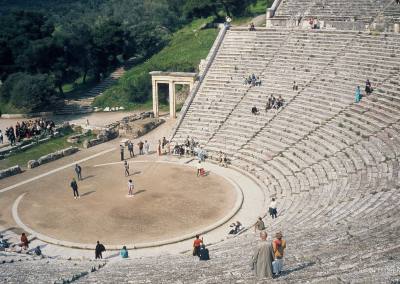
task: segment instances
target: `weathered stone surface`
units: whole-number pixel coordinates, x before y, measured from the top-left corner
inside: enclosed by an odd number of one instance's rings
[[[77,147],[70,147],[68,148],[67,148],[63,150],[62,151],[62,155],[64,156],[68,156],[73,154],[79,151],[79,148]]]
[[[17,165],[12,167],[11,167],[7,169],[3,170],[0,171],[0,179],[1,179],[15,175],[16,175],[22,172],[21,168]]]
[[[30,170],[31,169],[35,168],[39,166],[39,162],[36,160],[30,160],[29,162],[28,160],[27,166]]]

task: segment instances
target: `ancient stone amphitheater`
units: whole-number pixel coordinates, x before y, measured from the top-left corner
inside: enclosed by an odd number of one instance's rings
[[[277,197],[279,206],[279,217],[275,222],[266,217],[267,232],[283,231],[288,243],[284,274],[271,282],[281,283],[400,283],[400,181],[399,177],[400,135],[400,33],[394,33],[393,23],[399,23],[400,5],[388,0],[328,0],[277,0],[268,12],[267,28],[258,28],[253,33],[243,28],[222,29],[210,54],[207,65],[191,95],[188,99],[172,132],[173,141],[181,142],[189,135],[198,138],[212,159],[221,150],[227,153],[233,168],[245,172],[259,183],[264,192],[266,211],[271,197]],[[61,281],[73,281],[84,283],[246,283],[254,281],[249,263],[257,238],[250,230],[236,237],[210,246],[211,261],[202,263],[186,254],[178,255],[164,254],[154,257],[133,258],[125,261],[111,261],[98,269],[104,262],[43,260],[26,257],[20,262],[8,263],[11,256],[1,256],[7,263],[0,265],[0,280],[9,283],[35,283]],[[301,21],[308,22],[309,17],[317,17],[326,26],[316,30],[305,29],[298,25],[294,28],[291,23],[301,13]],[[360,103],[353,102],[356,85],[364,86],[367,78],[373,83],[374,91],[371,95],[363,97]],[[281,95],[287,104],[279,110],[264,111],[267,98],[272,94],[276,97]],[[260,77],[263,85],[255,87],[243,84],[243,78],[253,73]],[[261,110],[259,116],[252,115],[251,110],[254,105]],[[384,25],[374,25],[378,19],[384,19]],[[298,82],[298,91],[292,88],[293,81]],[[361,30],[342,30],[349,26]]]

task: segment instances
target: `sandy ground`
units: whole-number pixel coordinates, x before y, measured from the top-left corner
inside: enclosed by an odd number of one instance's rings
[[[82,150],[78,153],[0,181],[0,190],[12,186],[12,190],[0,193],[0,227],[12,230],[17,233],[21,232],[14,223],[11,213],[11,208],[16,198],[23,193],[28,192],[20,204],[19,210],[21,219],[35,230],[53,237],[68,241],[92,243],[98,238],[109,244],[134,243],[169,239],[210,225],[225,215],[233,206],[235,199],[230,183],[223,178],[212,174],[204,178],[197,178],[194,169],[186,167],[153,162],[161,160],[169,160],[167,156],[145,155],[130,159],[132,178],[136,186],[137,196],[127,199],[127,182],[128,178],[124,176],[123,167],[120,161],[118,146],[120,138],[88,149]],[[74,200],[69,183],[74,174],[73,163],[109,149],[111,152],[81,163],[85,179],[79,184],[82,199]],[[169,134],[174,121],[169,121],[140,139],[149,140],[153,153],[158,139]],[[56,169],[61,169],[42,178],[35,179],[41,175]],[[64,169],[60,168],[66,165],[71,165]]]

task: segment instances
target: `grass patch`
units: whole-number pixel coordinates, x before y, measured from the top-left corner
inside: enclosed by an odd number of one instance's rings
[[[268,7],[270,7],[273,1],[267,0],[259,0],[254,4],[249,6],[249,12],[253,15],[257,15],[261,14],[266,13],[267,6]]]
[[[64,131],[64,136],[52,139],[44,143],[35,146],[25,151],[16,153],[5,159],[0,161],[0,169],[5,169],[17,165],[21,167],[26,168],[28,160],[36,160],[42,156],[58,151],[71,146],[77,146],[77,144],[72,144],[67,142],[68,135],[77,134],[70,130],[65,132]]]
[[[171,38],[169,44],[158,53],[143,63],[136,66],[127,72],[115,85],[110,88],[102,95],[97,97],[94,102],[94,106],[101,107],[107,107],[123,106],[128,109],[139,107],[139,105],[147,104],[151,97],[151,78],[148,72],[155,71],[169,71],[196,72],[201,59],[205,59],[217,36],[219,30],[212,28],[202,28],[207,24],[212,22],[214,18],[210,17],[206,19],[199,19],[194,21],[190,24],[174,33]]]

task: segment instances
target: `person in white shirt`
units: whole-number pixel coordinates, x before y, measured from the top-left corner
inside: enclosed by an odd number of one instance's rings
[[[272,200],[269,206],[269,213],[272,218],[273,219],[277,218],[277,203],[275,199],[276,198],[272,198]]]
[[[133,191],[134,187],[133,182],[131,179],[128,181],[128,197],[132,197],[134,196]]]

